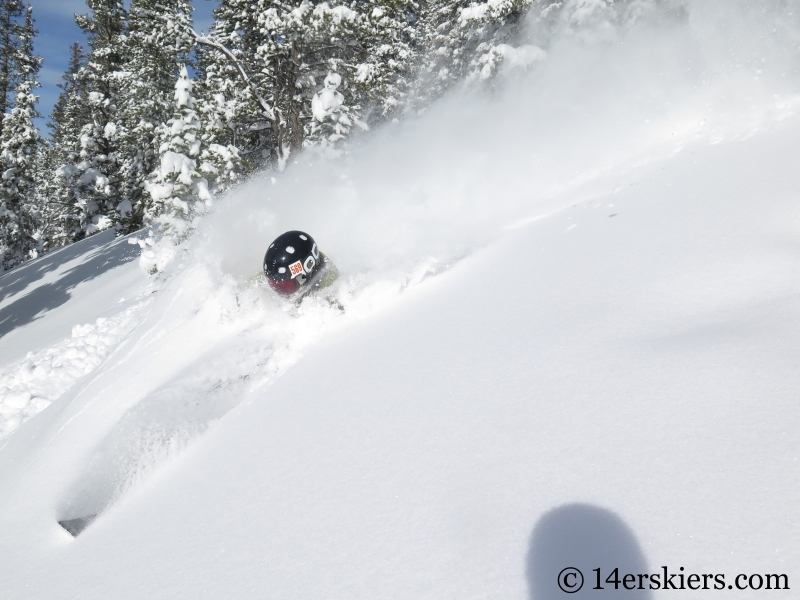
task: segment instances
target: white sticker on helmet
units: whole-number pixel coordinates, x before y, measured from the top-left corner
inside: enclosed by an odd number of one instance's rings
[[[287,246],[286,248],[286,252],[290,254],[294,254],[295,250],[294,247],[290,246]]]
[[[302,235],[299,235],[299,236],[302,240],[307,241],[308,238],[304,235],[300,234]]]
[[[280,272],[281,274],[286,272],[286,268],[284,267],[280,267],[278,270],[279,274]]]
[[[312,254],[315,259],[318,259],[319,255],[319,251],[315,242],[312,247]]]
[[[305,260],[303,264],[303,266],[306,272],[309,273],[313,270],[316,264],[316,259],[312,256],[308,256]]]

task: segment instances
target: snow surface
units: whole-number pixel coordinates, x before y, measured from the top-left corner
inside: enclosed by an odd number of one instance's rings
[[[130,246],[126,241],[65,249],[0,277],[3,321],[15,327],[0,339],[3,374],[22,373],[22,360],[50,366],[91,336],[117,332],[72,380],[40,377],[51,404],[0,441],[0,593],[8,598],[563,598],[554,581],[563,567],[653,573],[663,565],[697,574],[787,573],[794,587],[800,574],[798,362],[800,358],[800,127],[795,16],[729,4],[723,18],[714,2],[695,2],[687,23],[669,20],[616,33],[615,43],[588,43],[583,35],[555,41],[525,78],[515,74],[493,98],[455,95],[413,121],[375,132],[340,162],[307,155],[275,179],[259,177],[217,204],[157,278],[147,279],[135,262],[118,261],[95,278],[86,265]],[[330,294],[289,305],[272,295],[259,276],[262,255],[275,235],[294,227],[309,231],[342,272]],[[98,512],[100,516],[76,539],[55,522]],[[710,594],[672,591],[616,592],[629,599]],[[615,594],[584,588],[574,598]],[[754,592],[730,590],[725,597],[750,598]]]
[[[0,408],[0,438],[17,428],[21,423],[39,412],[99,365],[129,331],[147,300],[139,300],[149,283],[144,281],[134,263],[125,268],[137,255],[124,238],[115,241],[110,231],[58,250],[0,276]]]

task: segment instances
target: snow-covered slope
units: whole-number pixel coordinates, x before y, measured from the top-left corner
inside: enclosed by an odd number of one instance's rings
[[[114,240],[112,232],[105,232],[27,263],[0,277],[0,437],[6,435],[47,406],[84,376],[96,368],[136,322],[135,316],[145,304],[148,284],[133,262],[138,253],[125,238]]]
[[[89,302],[84,315],[75,299],[16,329],[12,367],[29,350],[42,357],[70,334],[45,340],[34,327],[129,319],[101,363],[40,413],[0,441],[0,591],[10,598],[559,598],[556,577],[564,567],[579,567],[589,582],[573,598],[615,594],[591,589],[594,567],[606,574],[673,572],[726,575],[726,586],[740,573],[786,573],[795,587],[800,556],[798,457],[800,328],[800,171],[800,120],[787,47],[758,42],[769,21],[731,19],[723,28],[765,59],[757,72],[716,50],[726,41],[698,3],[687,24],[630,31],[614,43],[562,42],[533,74],[513,80],[495,100],[451,98],[417,121],[378,133],[343,163],[296,163],[275,182],[266,176],[236,192],[207,217],[161,278],[147,280],[131,262],[105,272],[102,284],[124,303]],[[285,306],[254,276],[271,237],[292,226],[310,230],[343,272],[333,296]],[[75,540],[55,522],[100,512],[98,518]],[[663,592],[619,591],[627,598],[654,598]],[[730,590],[729,598],[752,597],[754,592]]]

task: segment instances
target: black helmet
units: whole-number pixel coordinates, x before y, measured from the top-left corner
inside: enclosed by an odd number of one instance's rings
[[[323,261],[314,239],[309,235],[301,231],[288,231],[275,239],[269,247],[266,253],[263,266],[265,275],[271,288],[279,294],[289,296],[301,289],[322,267]]]

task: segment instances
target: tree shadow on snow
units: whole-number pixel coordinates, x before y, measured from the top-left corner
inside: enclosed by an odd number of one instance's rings
[[[640,574],[650,573],[646,559],[633,532],[616,514],[608,510],[587,504],[570,504],[553,509],[542,517],[533,530],[526,565],[531,600],[558,600],[588,598],[624,598],[628,600],[651,600],[652,592],[648,589],[624,589],[621,583],[618,590],[604,580],[618,567],[620,582],[625,574]],[[571,567],[580,570],[584,580],[582,587],[576,592],[566,593],[559,588],[559,576],[565,569]],[[565,586],[577,589],[578,576],[567,576]],[[595,589],[597,576],[593,569],[600,569],[602,590]],[[648,581],[644,579],[643,587],[648,588]]]
[[[18,293],[47,274],[55,270],[61,265],[71,261],[84,254],[109,242],[114,239],[113,231],[105,231],[53,251],[40,258],[28,261],[10,271],[0,274],[0,302],[9,297]]]
[[[0,338],[16,328],[27,324],[41,317],[47,312],[64,304],[69,300],[71,290],[81,283],[95,278],[112,269],[135,259],[139,253],[139,246],[127,244],[127,238],[112,239],[113,233],[106,234],[104,232],[47,255],[41,259],[26,263],[0,277],[0,301],[23,290],[60,266],[87,253],[84,261],[62,274],[58,280],[37,287],[0,310]]]

